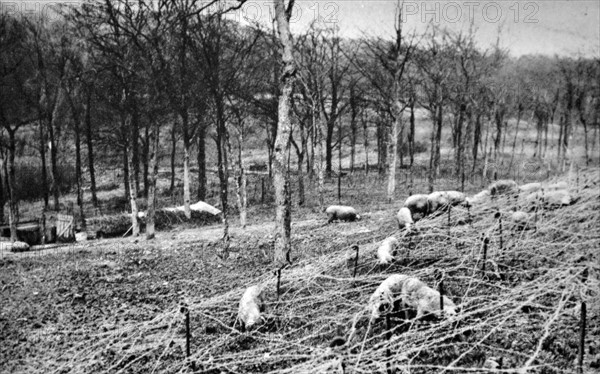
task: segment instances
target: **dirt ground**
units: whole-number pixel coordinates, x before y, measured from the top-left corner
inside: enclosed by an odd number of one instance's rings
[[[587,306],[584,372],[595,373],[600,365],[600,305],[598,281],[600,254],[600,198],[596,188],[574,191],[580,197],[574,205],[536,212],[534,230],[517,231],[508,224],[514,200],[500,200],[470,210],[455,208],[449,217],[445,214],[418,222],[419,235],[410,237],[399,231],[393,217],[402,202],[369,204],[367,197],[358,208],[365,218],[359,222],[326,224],[326,215],[308,209],[294,215],[292,250],[293,265],[282,272],[278,296],[277,279],[273,272],[271,238],[274,223],[265,213],[243,230],[235,223],[231,224],[230,259],[219,259],[222,231],[220,225],[181,228],[159,233],[154,241],[127,238],[95,240],[47,250],[24,253],[2,253],[0,257],[0,286],[2,302],[0,317],[0,372],[14,373],[259,373],[340,373],[365,373],[494,372],[493,363],[501,360],[503,372],[559,373],[576,372],[582,302]],[[389,321],[369,321],[365,309],[372,291],[390,274],[400,273],[415,276],[436,288],[436,269],[444,274],[445,293],[462,309],[456,318],[416,323],[394,316]],[[261,284],[266,290],[265,323],[254,331],[242,333],[236,323],[237,303],[246,286]],[[385,267],[377,265],[375,254],[380,241],[394,234],[401,242],[396,263]],[[190,358],[186,357],[186,327],[184,310],[190,311]],[[491,238],[484,262],[481,235]],[[329,347],[337,335],[346,342],[341,348]],[[354,244],[359,244],[359,263],[354,263]],[[501,230],[495,213],[499,210],[504,220]],[[469,214],[474,222],[464,224]]]

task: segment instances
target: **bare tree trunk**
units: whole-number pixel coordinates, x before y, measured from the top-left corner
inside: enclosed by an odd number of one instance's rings
[[[242,228],[245,228],[247,223],[247,179],[243,162],[242,152],[243,150],[243,128],[239,128],[237,134],[237,141],[238,145],[237,152],[237,156],[235,164],[235,173],[236,189],[237,201],[240,217],[240,224]],[[232,153],[230,144],[228,144],[231,153]]]
[[[383,174],[385,170],[387,163],[387,138],[389,138],[386,132],[386,128],[380,119],[377,123],[377,139],[378,161],[378,170],[379,174]]]
[[[91,91],[87,89],[86,96],[85,114],[86,132],[86,137],[88,156],[88,165],[90,176],[90,186],[92,197],[92,202],[94,207],[97,208],[99,207],[97,193],[95,174],[94,158],[92,125],[91,116]]]
[[[16,194],[15,158],[16,148],[15,130],[6,128],[9,136],[9,148],[8,163],[4,166],[8,169],[4,171],[7,173],[9,205],[9,217],[10,237],[12,242],[17,241],[18,240],[17,233],[17,226],[19,221],[18,200]]]
[[[131,208],[132,235],[134,237],[139,236],[140,230],[138,216],[137,196],[137,192],[134,174],[135,173],[129,172],[129,188],[130,194],[129,196]],[[131,162],[133,157],[128,155],[126,155],[129,165],[130,171],[132,168]]]
[[[318,188],[319,202],[319,206],[322,210],[324,207],[324,191],[325,161],[323,151],[323,144],[322,127],[323,123],[322,119],[320,109],[313,108],[314,110],[318,110],[317,119],[312,123],[316,123],[316,127],[315,131],[316,135],[316,157],[317,159],[315,164],[317,170]]]
[[[177,126],[173,125],[171,131],[171,157],[170,162],[171,170],[170,191],[172,194],[175,190],[175,167],[176,145],[177,141],[176,136],[176,127]]]
[[[204,124],[200,124],[198,127],[197,141],[198,151],[197,155],[198,171],[198,200],[202,201],[206,200],[207,179],[206,168],[206,149],[205,142],[206,132],[206,128]]]
[[[342,175],[342,144],[343,134],[341,121],[338,121],[338,201],[342,200],[341,199],[341,191],[340,187],[341,185],[340,183]]]
[[[144,133],[143,155],[142,159],[143,169],[143,178],[144,190],[143,195],[147,200],[149,191],[149,176],[150,170],[149,172],[150,165],[149,165],[151,158],[149,155],[150,153],[151,142],[150,135],[150,126],[146,124],[144,127],[145,135]]]
[[[48,132],[50,144],[50,155],[52,179],[51,180],[51,188],[53,199],[53,204],[54,210],[59,211],[59,185],[58,181],[59,177],[58,173],[57,156],[57,149],[53,121],[51,121],[48,126]]]
[[[494,139],[494,160],[497,160],[500,149],[502,137],[503,112],[502,108],[501,108],[497,106],[495,111],[495,115],[496,133]]]
[[[506,141],[506,139],[508,131],[508,121],[504,121],[504,125],[503,134],[502,143],[500,151],[501,155],[503,155],[505,151]]]
[[[544,123],[544,146],[542,156],[544,158],[546,157],[548,145],[548,141],[549,137],[548,138],[549,127],[550,125],[548,121],[546,120]]]
[[[351,144],[350,173],[354,173],[355,163],[356,140],[357,131],[356,120],[356,116],[354,113],[351,118],[351,133],[350,140]]]
[[[49,202],[48,185],[47,169],[46,156],[46,137],[45,135],[43,121],[40,120],[39,123],[40,150],[41,166],[41,174],[43,194],[44,205],[44,209],[47,210]],[[3,208],[1,214],[4,215]],[[4,205],[2,203],[2,208]]]
[[[435,157],[434,162],[435,176],[437,179],[440,175],[441,153],[441,140],[442,136],[443,114],[443,105],[440,101],[437,108],[437,119],[436,117],[437,127],[435,145]]]
[[[476,168],[478,156],[478,151],[480,146],[481,138],[481,114],[477,114],[476,117],[474,131],[472,152],[473,160],[472,172],[474,172]]]
[[[534,152],[533,156],[534,158],[540,156],[541,158],[541,138],[542,140],[541,131],[541,120],[536,114],[536,138],[534,148]]]
[[[268,145],[267,149],[268,151],[268,172],[269,178],[272,178],[273,169],[272,171],[273,165],[274,145],[274,140],[269,137],[269,134],[268,137],[267,141]],[[277,129],[273,130],[275,134]],[[275,126],[276,128],[276,123]]]
[[[368,175],[369,171],[369,147],[368,124],[367,120],[364,117],[364,111],[363,114],[362,122],[363,126],[363,134],[365,158],[365,166],[364,170],[366,175]]]
[[[429,193],[433,192],[434,187],[435,163],[435,157],[436,153],[435,148],[436,128],[437,120],[437,108],[431,111],[432,120],[432,124],[430,140],[430,154],[428,176],[428,183]]]
[[[517,120],[515,129],[515,133],[513,139],[512,146],[511,157],[509,165],[509,170],[512,170],[513,163],[516,150],[516,146],[519,129],[520,121],[521,121],[522,111],[520,105],[517,114]]]
[[[306,174],[309,178],[309,182],[312,182],[314,175],[315,143],[314,138],[315,140],[314,133],[314,125],[312,122],[308,132],[306,141],[304,145],[306,150],[304,151],[306,162]],[[308,144],[310,140],[310,148]]]
[[[299,147],[295,141],[291,137],[291,141],[296,151],[297,159],[297,172],[298,174],[297,178],[298,182],[298,205],[300,206],[304,205],[305,199],[305,190],[304,181],[303,164],[305,156],[307,153],[307,136],[306,131],[305,124],[301,124],[300,130],[301,143]]]
[[[489,123],[486,129],[486,134],[484,146],[484,165],[482,173],[482,180],[484,180],[487,176],[488,163],[489,157],[489,153],[491,153],[491,143],[490,146],[490,150],[488,153],[488,143],[490,135]]]
[[[560,163],[562,150],[562,145],[563,141],[562,139],[564,135],[565,122],[564,115],[561,115],[559,122],[559,134],[557,148],[557,162]]]
[[[573,126],[572,111],[568,108],[565,116],[566,118],[565,127],[563,135],[563,144],[562,142],[563,150],[563,160],[562,171],[564,172],[565,170],[567,159],[572,156],[567,152],[569,149],[570,139],[572,131]]]
[[[274,168],[273,183],[275,188],[276,206],[276,226],[277,234],[275,242],[275,265],[280,269],[291,262],[290,256],[291,244],[291,210],[289,172],[286,168],[288,164],[291,130],[291,106],[292,92],[296,74],[296,69],[293,56],[293,43],[290,31],[289,24],[293,3],[286,9],[285,0],[274,0],[275,14],[278,36],[281,43],[281,57],[283,65],[283,72],[280,83],[280,94],[278,108],[278,129],[275,141]]]
[[[333,148],[333,137],[335,122],[331,121],[326,121],[326,139],[325,143],[326,157],[326,173],[328,177],[331,177],[332,170]]]
[[[299,194],[299,205],[303,206],[305,202],[305,186],[304,175],[302,165],[305,158],[309,159],[308,158],[308,145],[309,135],[307,134],[307,130],[305,126],[302,126],[301,131],[301,151],[299,155],[298,162],[298,172]]]
[[[297,165],[297,169],[298,177],[297,175],[298,183],[298,204],[299,206],[303,206],[305,202],[305,194],[304,175],[303,170],[304,152],[299,152],[297,155],[298,164]]]
[[[580,120],[583,126],[584,134],[584,138],[585,158],[586,166],[589,165],[589,156],[588,135],[588,131],[587,120],[586,120],[584,115],[580,113]]]
[[[76,198],[80,213],[80,226],[84,231],[86,226],[83,202],[83,194],[82,190],[83,186],[81,159],[81,148],[80,125],[81,127],[80,118],[80,113],[74,102],[72,95],[78,94],[77,90],[69,92],[68,89],[65,89],[66,96],[71,110],[71,114],[73,121],[73,127],[75,138],[75,157],[76,187]]]
[[[181,113],[183,138],[184,151],[183,164],[184,171],[183,190],[183,198],[184,212],[185,216],[188,220],[191,219],[190,200],[191,202],[190,185],[190,167],[189,163],[190,157],[190,147],[189,122],[187,110]]]
[[[397,163],[398,129],[401,124],[399,123],[401,120],[400,115],[397,115],[396,118],[391,127],[389,144],[388,145],[388,156],[390,160],[389,165],[388,185],[387,190],[387,194],[388,202],[393,202],[395,197],[396,179],[396,165]]]
[[[227,149],[228,136],[222,104],[221,100],[217,99],[216,107],[217,125],[217,135],[216,139],[217,145],[217,155],[219,182],[222,207],[222,218],[223,228],[222,247],[219,256],[223,259],[227,259],[229,256],[229,233],[228,210],[228,183],[229,175]]]
[[[315,174],[315,149],[316,137],[315,119],[314,112],[311,119],[311,123],[308,134],[306,148],[307,146],[306,157],[306,174],[308,175],[309,181],[311,184]],[[308,143],[310,140],[310,147],[308,147]]]
[[[136,188],[136,192],[140,190],[140,172],[139,137],[139,112],[137,107],[137,103],[134,99],[133,104],[133,110],[131,124],[131,140],[130,138],[132,154],[131,165],[130,169],[134,178]]]
[[[153,129],[146,141],[150,146],[150,152],[148,153],[150,174],[149,179],[147,202],[146,231],[146,239],[151,240],[155,238],[155,223],[156,201],[156,188],[159,166],[159,151],[160,127],[157,122],[153,124]]]
[[[411,169],[414,164],[415,142],[415,112],[414,108],[415,104],[415,100],[413,98],[410,103],[410,123],[408,140],[410,159],[410,165]]]
[[[183,191],[184,213],[187,219],[191,219],[191,212],[190,205],[191,201],[190,184],[190,168],[189,164],[190,156],[190,143],[184,139],[184,151],[183,164],[184,170]]]
[[[125,142],[127,141],[123,139],[124,143],[122,147],[123,157],[123,175],[124,181],[123,179],[125,193],[124,196],[127,201],[130,197],[130,185],[129,180],[130,170],[128,158],[128,148]]]
[[[80,117],[74,102],[73,101],[71,96],[67,92],[68,99],[70,104],[73,121],[74,130],[75,138],[75,150],[76,155],[75,160],[76,160],[75,164],[77,197],[76,198],[80,213],[80,227],[85,230],[86,225],[85,218],[83,199],[83,194],[82,190],[83,186],[82,174],[81,157],[80,123]]]
[[[594,121],[593,126],[593,133],[590,150],[591,156],[593,158],[595,153],[599,138],[598,137],[598,130],[600,127],[600,123]],[[599,114],[595,114],[596,116]]]
[[[0,223],[4,223],[5,221],[5,216],[4,209],[6,201],[5,191],[5,187],[4,185],[5,181],[2,175],[2,173],[4,168],[5,162],[3,155],[0,154],[1,158],[0,159]]]
[[[465,105],[461,103],[459,109],[458,117],[456,122],[455,139],[455,163],[456,161],[455,170],[455,175],[459,177],[464,166],[462,158],[463,148],[463,126],[465,115]]]

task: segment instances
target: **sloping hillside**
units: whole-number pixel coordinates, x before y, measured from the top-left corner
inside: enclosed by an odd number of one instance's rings
[[[293,266],[282,271],[279,300],[276,291],[277,280],[270,270],[269,222],[233,231],[233,258],[223,263],[215,256],[218,236],[194,231],[162,233],[156,243],[106,240],[54,254],[4,257],[0,263],[0,282],[3,300],[0,327],[2,341],[13,343],[0,345],[0,371],[26,373],[261,373],[374,373],[485,372],[492,361],[501,364],[504,372],[575,373],[582,300],[587,304],[584,372],[598,372],[600,363],[600,226],[600,176],[597,170],[586,170],[578,176],[563,176],[577,202],[557,209],[539,209],[532,217],[530,230],[517,230],[510,224],[509,215],[522,200],[504,197],[473,207],[469,212],[462,208],[416,223],[421,233],[411,238],[398,232],[393,216],[401,203],[381,204],[360,222],[325,225],[323,214],[310,214],[293,225]],[[445,293],[462,309],[455,318],[414,323],[394,316],[388,320],[369,321],[368,299],[379,283],[392,273],[412,274],[433,287],[438,285],[435,273],[443,272]],[[261,284],[267,288],[266,324],[251,332],[241,333],[234,324],[238,301],[246,286]],[[384,268],[377,265],[375,255],[379,242],[395,234],[402,243],[397,263]],[[191,358],[186,358],[184,304],[190,310]],[[359,245],[359,260],[354,279],[354,243]],[[482,236],[489,238],[484,269]],[[342,337],[342,347],[329,347],[336,336]]]

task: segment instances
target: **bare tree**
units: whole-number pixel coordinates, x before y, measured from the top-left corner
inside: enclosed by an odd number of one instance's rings
[[[158,125],[158,121],[155,121],[152,127],[152,131],[148,140],[150,144],[149,163],[149,183],[147,200],[148,198],[146,221],[146,240],[152,240],[155,236],[155,222],[156,200],[156,185],[159,167],[159,154],[160,146],[159,142],[160,136],[160,126]]]
[[[396,172],[398,160],[398,156],[400,152],[400,164],[403,164],[402,144],[405,136],[405,128],[402,116],[408,104],[408,84],[405,75],[416,44],[415,35],[409,36],[404,34],[402,8],[399,2],[396,8],[395,29],[395,37],[391,42],[378,38],[369,38],[364,40],[362,50],[358,52],[358,58],[354,59],[354,65],[365,78],[369,85],[374,97],[371,101],[379,115],[377,131],[379,169],[381,173],[386,163],[388,168],[388,178],[387,195],[389,202],[394,199],[396,187]],[[401,143],[398,145],[399,138]]]
[[[444,112],[444,108],[449,98],[447,82],[451,74],[451,66],[449,63],[450,51],[448,47],[446,34],[439,36],[435,27],[429,36],[425,50],[420,54],[418,64],[422,74],[421,89],[423,95],[420,101],[422,106],[429,111],[432,122],[431,144],[428,179],[429,179],[429,190],[432,191],[435,178],[439,176],[440,171],[441,151],[440,153]]]
[[[11,240],[17,241],[17,226],[19,218],[15,165],[16,149],[16,134],[21,127],[37,120],[36,113],[32,113],[29,109],[33,105],[34,93],[31,89],[31,77],[34,77],[35,66],[27,57],[31,52],[28,42],[32,29],[25,24],[24,20],[14,18],[3,12],[0,16],[0,48],[3,52],[0,61],[0,112],[0,127],[6,131],[8,138],[7,144],[3,138],[1,144],[3,149],[7,149],[8,153],[2,163],[4,168],[9,206],[9,221]]]
[[[276,223],[275,260],[276,264],[280,268],[291,262],[290,256],[291,246],[291,203],[288,164],[291,130],[291,104],[293,88],[297,73],[297,69],[294,60],[293,52],[294,48],[289,22],[294,4],[294,0],[289,0],[286,6],[285,0],[274,0],[275,15],[278,37],[281,44],[281,57],[283,65],[283,71],[280,79],[280,89],[277,134],[275,141],[275,150],[273,164],[273,184],[275,189],[276,207]]]
[[[312,160],[310,163],[315,170],[317,177],[317,186],[319,207],[324,208],[324,185],[326,162],[324,147],[323,129],[327,126],[322,104],[324,100],[325,92],[324,83],[328,74],[327,61],[327,56],[325,52],[324,31],[314,22],[306,33],[300,36],[297,42],[298,55],[297,62],[300,68],[298,72],[298,79],[300,84],[299,91],[303,98],[303,102],[310,117],[310,132],[312,136],[311,144],[313,148]],[[306,131],[302,129],[303,124],[301,117],[300,124],[300,134],[302,139]],[[296,149],[301,149],[296,145]]]

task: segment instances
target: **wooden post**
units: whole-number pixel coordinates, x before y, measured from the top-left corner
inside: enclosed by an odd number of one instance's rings
[[[472,220],[470,208],[470,205],[467,206],[468,217],[468,221],[470,226],[472,227]]]
[[[276,271],[277,279],[277,301],[279,301],[280,295],[280,287],[281,275],[282,269],[280,268]]]
[[[578,373],[583,374],[583,363],[585,348],[586,319],[587,309],[586,302],[582,300],[581,303],[580,328],[580,332],[578,350],[577,366]],[[588,269],[586,268],[583,272],[582,277],[582,282],[584,286],[586,282],[588,275]]]
[[[386,327],[387,331],[386,333],[386,337],[389,343],[392,337],[392,325],[390,317],[390,313],[388,312],[385,317],[386,321]],[[387,368],[387,373],[389,374],[393,374],[394,372],[393,368],[390,362],[389,362],[391,355],[391,351],[389,348],[389,344],[386,350],[386,357],[388,361],[386,364]]]
[[[450,206],[448,206],[447,220],[448,232],[448,240],[450,240],[451,228],[451,211],[452,207]]]
[[[265,179],[263,175],[261,178],[261,203],[264,204],[265,200]]]
[[[186,340],[186,359],[189,361],[191,354],[191,343],[190,320],[190,313],[189,309],[187,305],[185,305],[181,307],[181,312],[184,314],[185,318]],[[191,369],[195,371],[195,362],[191,361],[193,362],[189,362]]]
[[[439,282],[438,285],[438,291],[440,295],[439,301],[440,305],[440,317],[443,317],[444,304],[443,299],[444,293],[444,289],[443,284],[444,276],[442,271],[438,270],[437,273],[437,277]]]
[[[504,250],[503,249],[503,233],[502,220],[502,216],[499,210],[498,210],[496,214],[498,219],[499,227],[500,251]]]
[[[190,354],[190,319],[189,310],[187,307],[185,310],[185,314],[186,334],[186,356],[189,360]]]
[[[353,274],[353,278],[357,277],[356,276],[358,263],[359,257],[359,247],[357,244],[353,246],[356,252],[355,259],[354,269]]]
[[[485,236],[483,239],[483,257],[482,274],[485,274],[486,268],[487,252],[489,241],[489,237]]]

